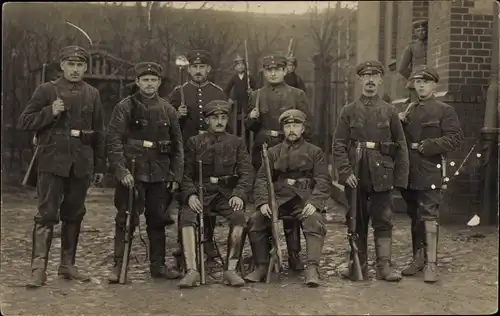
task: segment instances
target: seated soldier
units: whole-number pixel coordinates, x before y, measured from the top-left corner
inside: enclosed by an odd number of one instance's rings
[[[223,276],[225,281],[232,286],[243,286],[246,282],[237,274],[236,270],[243,246],[243,232],[246,221],[244,213],[244,201],[245,193],[250,191],[254,175],[249,155],[241,138],[226,132],[230,107],[228,102],[220,100],[213,100],[203,107],[203,112],[208,128],[206,133],[201,134],[191,137],[186,144],[185,153],[185,168],[181,194],[181,199],[188,204],[181,211],[181,238],[186,265],[186,274],[179,284],[180,288],[189,288],[199,285],[200,275],[196,263],[195,225],[198,225],[198,214],[207,212],[216,213],[227,218],[230,222],[230,229],[228,239],[227,257]],[[199,198],[199,171],[198,160],[202,161],[202,174],[204,190],[203,202]]]
[[[305,237],[307,257],[306,284],[311,287],[319,286],[319,264],[326,231],[324,220],[320,212],[324,208],[331,193],[331,183],[323,152],[320,148],[306,141],[302,137],[306,116],[302,111],[295,109],[285,111],[278,119],[283,128],[286,139],[281,143],[269,149],[268,155],[273,178],[276,200],[279,210],[279,215],[290,215],[300,220]],[[249,222],[249,237],[257,268],[244,279],[250,282],[258,282],[263,280],[266,275],[270,252],[269,237],[272,213],[269,205],[266,178],[266,170],[263,164],[257,174],[254,189],[254,198],[257,211],[252,216]]]

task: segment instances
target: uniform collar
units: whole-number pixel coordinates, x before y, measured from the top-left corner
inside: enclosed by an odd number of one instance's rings
[[[362,93],[359,99],[363,104],[367,106],[370,105],[374,105],[378,102],[380,98],[378,95],[378,94],[374,96],[368,97],[370,96],[366,96],[363,94]]]
[[[285,140],[283,142],[286,146],[291,147],[297,147],[303,144],[305,141],[303,137],[300,138],[300,139],[294,142],[292,142],[285,138]]]
[[[69,81],[62,76],[56,80],[56,84],[69,89],[77,89],[83,86],[84,82],[83,80],[82,80],[78,82],[73,82]]]
[[[220,133],[216,133],[209,131],[208,130],[206,134],[211,136],[212,137],[216,138],[219,137],[227,135],[227,131],[222,132]]]
[[[417,105],[424,105],[435,99],[435,97],[433,94],[431,97],[425,100],[420,100],[419,98]]]
[[[194,80],[189,80],[189,83],[198,88],[204,87],[204,86],[208,85],[209,81],[210,80],[206,80],[205,82],[199,84],[193,81]]]
[[[277,89],[282,88],[286,87],[286,85],[287,85],[285,81],[283,81],[279,83],[274,85],[268,82],[267,83],[268,86],[272,88],[276,88],[274,89],[279,88]]]
[[[158,99],[158,93],[156,93],[154,97],[150,98],[145,97],[140,91],[137,91],[134,95],[135,98],[140,102],[147,105],[156,103]]]

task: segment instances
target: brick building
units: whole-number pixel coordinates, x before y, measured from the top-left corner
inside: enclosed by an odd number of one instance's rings
[[[466,139],[461,149],[448,158],[456,162],[455,169],[451,168],[453,173],[479,139],[484,117],[486,95],[492,67],[493,21],[494,0],[470,0],[430,1],[360,1],[358,8],[357,42],[358,48],[356,59],[357,63],[369,59],[377,59],[384,63],[388,72],[385,79],[384,92],[388,93],[396,106],[400,105],[408,95],[405,85],[407,81],[395,70],[405,46],[412,41],[412,22],[427,18],[429,26],[427,60],[428,65],[437,69],[441,78],[436,94],[443,101],[454,106],[460,118]],[[477,144],[464,167],[452,181],[442,214],[445,221],[454,220],[461,222],[479,209],[480,187],[478,165],[479,144]]]

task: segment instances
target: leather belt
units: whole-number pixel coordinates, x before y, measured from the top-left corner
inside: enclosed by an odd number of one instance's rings
[[[378,149],[380,148],[380,144],[376,142],[371,142],[367,141],[369,142],[356,142],[357,145],[359,143],[361,148],[372,149]]]
[[[231,181],[236,179],[239,176],[235,175],[227,175],[229,176],[225,176],[213,177],[214,176],[208,177],[209,182],[212,184],[217,184],[221,183],[222,184],[226,184]]]
[[[128,144],[133,145],[141,146],[145,148],[156,148],[156,142],[145,140],[128,139]]]
[[[266,130],[265,133],[267,136],[274,137],[278,137],[284,134],[280,131],[272,130]]]
[[[417,150],[419,145],[419,143],[410,143],[410,148],[414,150]]]

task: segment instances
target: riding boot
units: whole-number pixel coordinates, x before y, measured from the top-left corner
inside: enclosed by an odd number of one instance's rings
[[[269,242],[268,235],[265,231],[263,232],[249,232],[249,237],[254,259],[256,266],[252,272],[245,276],[244,280],[248,282],[259,282],[263,281],[266,276],[269,263],[270,259],[269,256],[271,248],[271,244]]]
[[[320,236],[310,235],[306,235],[306,241],[307,263],[307,267],[306,271],[305,284],[310,287],[315,287],[319,286],[319,264],[322,252],[324,241],[324,237]]]
[[[228,239],[227,247],[227,254],[226,265],[223,277],[226,282],[230,285],[236,287],[243,286],[245,283],[244,279],[237,273],[238,264],[240,259],[243,248],[243,235],[244,227],[240,226],[235,226],[230,228]]]
[[[179,283],[179,288],[191,288],[200,285],[200,275],[197,267],[196,252],[196,241],[195,230],[193,226],[182,227],[182,239],[183,243],[182,247],[185,260],[186,268],[186,273]]]
[[[377,260],[376,273],[376,278],[379,280],[384,280],[390,282],[399,282],[401,279],[401,275],[395,271],[393,269],[391,265],[391,256],[392,240],[391,236],[387,237],[375,236],[375,247]]]
[[[48,258],[53,236],[53,226],[45,226],[41,224],[35,223],[32,234],[32,247],[31,270],[31,274],[29,282],[27,283],[27,287],[32,288],[36,288],[40,287],[45,284],[47,278],[46,271],[48,262]]]
[[[438,241],[439,225],[437,221],[425,221],[425,225],[427,244],[427,256],[428,260],[424,268],[424,282],[429,283],[433,283],[438,281],[437,259],[438,253]]]
[[[207,259],[207,263],[212,265],[216,262],[213,260],[219,256],[219,255],[216,249],[215,244],[214,237],[214,233],[216,222],[216,216],[204,216],[203,221],[204,219],[204,238],[205,236],[204,245],[204,251],[206,255]]]
[[[410,276],[414,275],[423,270],[425,263],[425,257],[426,259],[425,250],[425,229],[423,221],[416,221],[412,220],[412,228],[411,232],[412,236],[413,260],[407,267],[402,270],[402,275],[406,276]]]
[[[179,272],[171,269],[165,266],[166,239],[165,231],[164,227],[158,227],[152,228],[148,227],[147,232],[149,240],[150,269],[151,277],[154,278],[177,279],[181,276]]]
[[[88,275],[81,273],[75,265],[75,260],[77,248],[81,226],[81,220],[76,222],[63,222],[61,230],[61,260],[60,265],[58,271],[58,275],[63,277],[66,279],[77,280],[85,282],[91,281]]]
[[[290,270],[295,271],[303,271],[305,267],[303,263],[300,259],[301,244],[300,243],[300,228],[301,230],[300,222],[296,220],[284,220],[283,225],[287,248],[288,254],[288,261]]]
[[[108,276],[108,283],[118,283],[123,261],[123,257],[125,250],[125,230],[122,226],[115,225],[114,250],[114,264]],[[130,254],[132,246],[133,234],[135,226],[129,234],[128,258],[130,258]],[[125,284],[127,281],[127,273],[125,273]],[[127,263],[128,267],[128,260]]]

